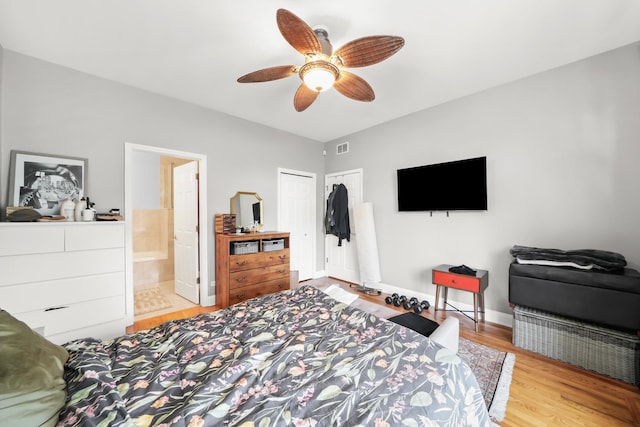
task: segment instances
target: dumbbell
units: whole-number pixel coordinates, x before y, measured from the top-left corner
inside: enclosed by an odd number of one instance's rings
[[[415,313],[417,314],[421,314],[423,312],[422,311],[426,310],[430,307],[430,303],[426,300],[424,300],[419,303],[416,304],[413,308]]]
[[[393,295],[385,297],[385,302],[388,304],[392,304],[396,307],[398,307],[402,305],[407,299],[408,298],[404,295],[401,296],[396,293],[391,294]]]
[[[403,306],[406,310],[410,310],[414,305],[418,304],[418,299],[415,297],[411,297],[410,299],[403,302]]]
[[[392,304],[396,306],[398,306],[401,304],[396,304],[399,300],[400,296],[396,293],[394,293],[390,296],[388,296],[385,298],[385,302],[388,304]]]
[[[395,307],[399,307],[404,304],[407,300],[407,298],[405,295],[401,295],[401,296],[393,298],[393,304]]]

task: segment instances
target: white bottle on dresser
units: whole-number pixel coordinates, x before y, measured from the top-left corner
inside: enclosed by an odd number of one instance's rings
[[[69,198],[62,203],[60,211],[61,215],[64,216],[66,221],[74,221],[75,219],[75,209],[76,203],[70,198]]]
[[[80,201],[76,204],[75,209],[75,221],[83,221],[83,212],[86,208],[86,200],[83,196]]]

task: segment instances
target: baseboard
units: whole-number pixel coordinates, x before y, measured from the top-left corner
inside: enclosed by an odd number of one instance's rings
[[[397,293],[400,295],[405,295],[408,297],[415,297],[419,300],[427,299],[431,304],[435,304],[435,295],[427,293],[422,293],[383,283],[376,283],[374,284],[367,284],[367,286],[377,289],[381,289],[384,293]],[[493,310],[486,309],[485,312],[485,320],[494,323],[509,327],[512,327],[512,315]],[[448,303],[461,310],[468,311],[473,311],[473,305],[449,299]]]

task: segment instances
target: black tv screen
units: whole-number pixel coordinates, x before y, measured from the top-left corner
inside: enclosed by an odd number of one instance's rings
[[[428,165],[397,170],[398,211],[444,211],[467,210],[487,210],[486,161],[486,156],[469,159]]]

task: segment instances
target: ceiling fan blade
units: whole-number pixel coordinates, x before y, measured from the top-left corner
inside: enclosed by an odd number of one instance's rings
[[[292,47],[302,54],[313,53],[322,53],[322,46],[314,32],[306,23],[294,14],[284,8],[277,11],[277,24],[282,35]]]
[[[403,37],[379,35],[380,36],[370,36],[357,39],[347,43],[334,52],[334,56],[338,56],[342,61],[342,65],[347,68],[362,67],[371,65],[382,61],[393,55],[404,46],[404,41]]]
[[[334,87],[338,92],[347,97],[356,100],[366,102],[372,102],[375,98],[375,94],[373,89],[365,80],[358,76],[343,70],[340,73],[340,77],[334,82]]]
[[[277,66],[263,69],[252,72],[242,76],[236,80],[240,83],[265,82],[269,81],[276,80],[288,77],[296,73],[296,66],[292,65],[285,65],[281,66]]]
[[[303,111],[311,105],[319,95],[319,92],[317,92],[308,88],[305,83],[302,83],[296,92],[294,99],[294,105],[295,109],[299,112]]]

